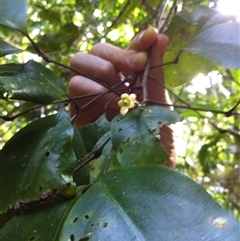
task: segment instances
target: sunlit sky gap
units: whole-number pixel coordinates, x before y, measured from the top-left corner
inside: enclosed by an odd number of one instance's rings
[[[223,13],[226,14],[234,15],[236,17],[237,21],[240,21],[240,0],[219,0],[217,4],[219,9],[218,10]],[[210,6],[211,8],[211,3]]]

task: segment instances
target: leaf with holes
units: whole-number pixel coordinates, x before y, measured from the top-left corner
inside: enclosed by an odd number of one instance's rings
[[[0,230],[0,234],[1,240],[10,241],[33,241],[37,240],[52,241],[59,241],[58,236],[61,226],[63,218],[68,212],[68,206],[72,207],[71,206],[71,200],[61,200],[57,201],[44,204],[36,205],[30,209],[26,209],[21,211],[21,215],[17,215],[10,218]],[[4,217],[0,217],[0,219]],[[80,195],[77,196],[80,197]]]
[[[119,115],[112,120],[111,125],[111,138],[113,149],[115,152],[119,161],[120,165],[133,165],[143,163],[165,163],[167,160],[167,156],[165,151],[161,144],[159,133],[159,129],[162,125],[176,123],[179,119],[178,114],[172,111],[165,108],[154,106],[146,106],[145,109],[138,108],[132,111],[125,116]]]
[[[25,64],[10,64],[2,65],[0,71],[0,98],[5,99],[12,99],[23,100],[32,102],[40,104],[47,104],[51,103],[56,100],[67,98],[67,92],[65,87],[60,79],[51,71],[44,66],[32,60]]]
[[[175,240],[182,241],[203,240],[201,241],[238,240],[239,223],[216,203],[205,190],[196,183],[187,177],[175,171],[159,165],[154,165],[144,164],[140,166],[119,168],[109,172],[102,177],[90,188],[81,196],[81,192],[73,199],[64,203],[60,202],[55,202],[51,204],[35,206],[34,208],[22,211],[22,215],[14,217],[7,222],[0,231],[0,235],[6,241],[38,240],[53,241],[80,240],[106,240],[110,241],[121,240],[161,240],[163,236],[165,241],[170,241]]]
[[[90,175],[90,183],[94,183],[97,180],[105,173],[110,170],[117,168],[121,166],[118,160],[116,153],[113,151],[112,142],[109,140],[105,145],[102,150],[100,157],[99,157],[95,159],[89,163]],[[103,142],[104,141],[109,137],[110,133],[108,132],[98,141],[94,149],[95,149],[100,146]]]
[[[46,199],[53,197],[56,192],[61,193],[67,196],[75,195],[75,189],[73,179],[73,171],[77,164],[76,156],[73,149],[74,129],[72,125],[69,121],[62,117],[58,119],[57,116],[51,116],[32,122],[30,125],[24,128],[6,143],[0,154],[0,196],[5,198],[0,203],[0,212],[6,212],[9,207],[16,209],[22,206],[26,206],[32,202],[46,197]],[[81,150],[81,145],[77,147]]]
[[[143,165],[140,166],[119,168],[109,172],[101,178],[73,205],[64,222],[59,237],[59,241],[72,240],[106,240],[110,241],[123,240],[158,240],[171,241],[175,240],[182,241],[203,240],[201,241],[238,240],[239,228],[238,222],[218,205],[203,188],[187,177],[175,171],[159,165]]]
[[[92,151],[92,150],[101,137],[109,130],[110,126],[110,122],[107,120],[105,115],[101,115],[94,123],[90,123],[83,126],[79,129],[82,137],[83,137],[87,151],[89,152]]]

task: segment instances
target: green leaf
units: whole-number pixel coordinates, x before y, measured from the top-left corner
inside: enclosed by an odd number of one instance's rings
[[[123,240],[158,240],[171,241],[175,240],[182,241],[202,240],[203,241],[238,240],[239,230],[239,225],[237,221],[217,204],[203,188],[187,177],[175,171],[159,165],[144,165],[133,167],[127,167],[116,169],[106,174],[85,193],[75,204],[70,211],[64,222],[62,230],[60,234],[60,241],[71,240],[106,240],[110,241]]]
[[[27,4],[26,0],[0,0],[1,11],[0,18],[0,24],[8,27],[12,29],[17,30],[23,33],[23,34],[27,35]]]
[[[70,196],[75,194],[73,179],[73,170],[77,164],[75,153],[73,151],[72,143],[74,132],[73,127],[69,121],[61,117],[59,119],[55,116],[51,116],[46,118],[35,121],[18,133],[5,145],[0,154],[0,196],[4,197],[0,203],[0,211],[5,212],[10,207],[14,209],[28,204],[29,201],[39,200],[44,197],[50,198],[54,195],[56,191],[66,196]],[[49,128],[50,123],[57,123],[51,128]]]
[[[22,52],[22,50],[15,47],[11,45],[0,39],[0,57],[2,57],[9,54],[18,53]]]
[[[65,213],[68,213],[68,207],[71,203],[71,201],[58,201],[44,206],[43,204],[41,205],[35,206],[27,210],[23,210],[19,216],[16,216],[9,220],[1,230],[0,228],[0,234],[1,240],[10,241],[12,240],[19,241],[41,240],[48,241],[58,241],[57,236],[59,232],[59,228],[61,227],[62,220],[64,217]],[[18,231],[23,230],[20,232]]]
[[[101,115],[94,123],[90,123],[81,127],[80,130],[80,132],[84,140],[87,152],[93,151],[92,150],[101,137],[110,129],[110,122],[106,119],[105,115]]]
[[[240,69],[236,70],[230,70],[230,73],[231,75],[237,83],[238,83],[238,82],[240,78]]]
[[[210,155],[210,153],[209,149],[213,149],[217,147],[217,144],[223,137],[222,133],[211,137],[208,137],[206,141],[205,139],[205,142],[209,142],[202,145],[202,146],[198,153],[197,158],[198,156],[199,161],[203,171],[204,175],[209,175],[211,171],[211,168],[212,162],[208,161],[210,160],[209,156],[214,153],[212,151]]]
[[[184,49],[191,52],[202,56],[218,64],[230,69],[240,69],[240,49],[239,34],[238,34],[240,26],[239,22],[228,22],[219,24],[207,29],[202,32],[186,47]]]
[[[47,104],[51,103],[56,100],[62,99],[67,97],[66,89],[61,80],[51,71],[44,66],[38,63],[31,60],[25,64],[10,64],[2,65],[0,69],[0,98],[5,99],[15,99],[29,101],[40,104]]]
[[[204,25],[201,29],[201,31],[205,30],[219,24],[233,21],[236,21],[235,17],[231,15],[227,15],[220,12],[214,12],[214,13],[211,17]]]
[[[117,158],[117,156],[115,152],[113,150],[111,141],[108,141],[104,147],[103,149],[100,157],[94,160],[89,163],[90,175],[90,183],[94,183],[106,172],[119,167],[121,166]],[[96,145],[101,144],[100,140],[98,144]]]
[[[193,105],[192,108],[197,108],[202,109],[205,114],[206,110],[211,111],[217,111],[218,109],[218,108],[215,103],[201,103],[197,102],[199,103],[194,103],[194,107]],[[185,118],[190,117],[198,117],[199,119],[199,115],[198,112],[202,112],[199,110],[197,112],[193,109],[176,108],[178,109],[176,111],[182,115],[180,116]]]
[[[87,154],[85,144],[83,139],[80,133],[78,128],[75,125],[74,128],[74,134],[72,142],[72,146],[77,160],[79,160],[81,159]],[[89,170],[88,166],[86,166],[77,172],[73,174],[73,180],[76,184],[77,185],[85,185],[89,184]]]
[[[146,106],[145,109],[138,108],[132,111],[125,116],[117,115],[119,116],[115,117],[111,123],[111,139],[114,150],[121,165],[134,165],[137,163],[163,163],[167,160],[167,156],[163,147],[162,147],[158,137],[160,127],[165,124],[176,123],[179,119],[178,115],[174,112],[165,108],[154,106]]]
[[[201,30],[210,18],[219,13],[209,8],[201,6],[196,6],[192,7],[188,7],[188,11],[184,11],[175,15],[172,20],[167,31],[165,33],[169,38],[169,43],[165,55],[164,62],[167,63],[172,61],[176,58],[180,51],[184,49],[201,31]],[[200,56],[185,51],[181,53],[178,64],[172,64],[164,66],[165,82],[168,87],[174,87],[179,86],[190,81],[199,73],[206,74],[216,67],[212,62],[207,60]]]
[[[192,25],[193,29],[195,33],[202,29],[210,19],[212,19],[214,16],[219,14],[219,12],[213,9],[206,6],[196,5],[192,5],[194,6],[189,6],[185,11],[185,9],[179,13],[175,14],[178,16],[182,19],[187,23],[191,25]]]

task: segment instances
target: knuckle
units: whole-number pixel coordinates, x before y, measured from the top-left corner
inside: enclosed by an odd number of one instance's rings
[[[80,60],[84,57],[82,56],[85,55],[85,53],[79,52],[75,54],[70,58],[70,67],[75,67],[79,64]]]
[[[101,47],[103,47],[103,43],[99,43],[95,44],[89,52],[90,54],[97,55],[98,56],[100,52],[101,52],[103,48]]]

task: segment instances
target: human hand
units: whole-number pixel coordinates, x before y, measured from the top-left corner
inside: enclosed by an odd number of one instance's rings
[[[165,35],[158,35],[154,28],[149,28],[137,36],[136,36],[131,43],[126,49],[121,49],[109,44],[97,43],[92,49],[89,54],[79,52],[71,59],[70,63],[71,67],[111,87],[116,84],[122,82],[122,77],[144,69],[147,59],[147,50],[151,49],[152,53],[150,66],[156,66],[162,64],[163,57],[168,39]],[[104,93],[108,89],[88,78],[76,74],[71,80],[69,84],[69,90],[70,96],[82,96],[92,94]],[[92,122],[98,118],[104,112],[105,104],[115,96],[113,92],[102,97],[87,108],[75,119],[75,123],[77,126],[81,126],[87,123]],[[166,103],[166,94],[164,88],[149,78],[147,87],[148,97],[150,99],[161,102]],[[119,107],[117,103],[119,99],[118,97],[107,106],[106,115],[110,121],[116,114],[119,114]],[[161,67],[150,70],[150,74],[163,83],[163,69]],[[81,107],[94,98],[82,98],[74,102]],[[72,115],[76,113],[75,105],[71,104],[71,113]],[[135,82],[139,85],[139,80]],[[138,90],[138,96],[141,95]]]
[[[71,67],[92,78],[111,87],[122,82],[123,77],[127,76],[132,73],[144,70],[147,60],[147,51],[151,50],[151,59],[150,66],[157,66],[162,64],[165,51],[168,39],[164,34],[158,34],[154,28],[149,28],[137,35],[126,49],[121,49],[112,45],[104,43],[99,43],[93,46],[93,47],[89,54],[79,52],[71,58],[70,65]],[[75,119],[75,124],[80,127],[81,126],[94,121],[105,112],[107,119],[110,120],[120,112],[120,108],[117,103],[119,100],[115,93],[108,93],[103,96],[83,110]],[[89,78],[80,75],[76,75],[70,80],[69,87],[69,92],[71,97],[82,96],[102,93],[108,90],[107,88]],[[166,91],[163,86],[151,79],[148,79],[147,86],[148,99],[150,99],[165,104],[170,102]],[[172,129],[168,126],[163,126],[160,131],[161,141],[170,159],[173,155],[173,140]],[[75,100],[75,104],[71,103],[70,107],[71,115],[77,114],[76,105],[82,107],[94,98],[95,97],[86,97]],[[160,82],[164,84],[164,75],[162,66],[157,68],[150,69],[150,75]],[[137,100],[141,102],[142,94],[136,89]],[[137,78],[136,85],[139,85],[141,81],[141,77]],[[167,166],[173,166],[173,160],[171,160]],[[107,108],[105,109],[106,104],[107,104]]]

